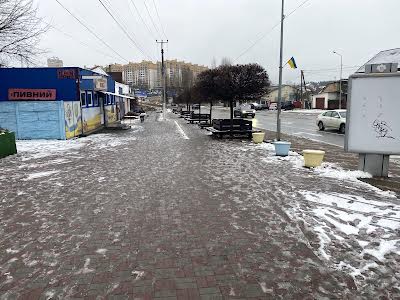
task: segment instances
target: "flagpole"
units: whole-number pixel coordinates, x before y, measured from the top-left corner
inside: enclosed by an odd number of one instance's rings
[[[282,87],[282,74],[283,46],[283,35],[284,15],[284,0],[282,0],[281,21],[281,25],[280,46],[280,54],[279,75],[279,80],[278,97],[278,101],[277,122],[277,141],[280,141],[281,137],[281,118],[280,120],[281,112],[281,107]]]

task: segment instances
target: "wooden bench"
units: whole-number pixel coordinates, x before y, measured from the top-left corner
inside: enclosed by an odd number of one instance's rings
[[[237,119],[233,119],[233,126],[231,126],[231,119],[213,119],[212,125],[213,126],[205,129],[210,132],[215,136],[217,136],[221,138],[225,135],[238,136],[246,136],[251,139],[253,133],[262,131],[258,130],[252,130],[252,120],[240,119],[235,118]]]
[[[184,119],[188,121],[189,121],[190,124],[193,124],[195,122],[201,122],[208,121],[210,118],[210,114],[200,114],[191,112],[193,113],[190,115],[191,116]]]
[[[208,127],[212,127],[212,124],[211,123],[207,121],[208,122],[199,122],[198,125],[201,129],[208,128]]]
[[[180,113],[180,117],[183,118],[190,116],[192,112],[190,111],[186,111],[182,110]]]

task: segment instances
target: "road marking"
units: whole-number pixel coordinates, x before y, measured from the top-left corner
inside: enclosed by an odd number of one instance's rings
[[[304,132],[297,132],[292,134],[297,135],[302,135],[302,134],[314,136],[320,137],[324,136],[320,134],[316,134]]]
[[[280,126],[290,128],[303,130],[306,131],[312,131],[312,129],[308,128],[297,127],[295,126],[291,126],[285,125],[284,123]],[[321,133],[326,134],[330,134],[334,135],[343,136],[343,134],[332,132],[327,132],[325,131]],[[322,134],[321,136],[323,136]]]
[[[181,127],[176,120],[175,123],[178,129],[178,131],[184,139],[189,139],[189,138]]]

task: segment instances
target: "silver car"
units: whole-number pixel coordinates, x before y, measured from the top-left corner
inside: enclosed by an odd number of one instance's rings
[[[256,111],[248,104],[242,104],[234,109],[234,117],[248,118],[250,115],[252,119],[253,117],[254,119]]]
[[[344,134],[345,133],[346,121],[346,114],[347,116],[346,110],[330,110],[332,111],[327,111],[320,114],[317,118],[316,123],[320,131],[322,131],[326,129],[332,129],[339,130],[339,132]]]

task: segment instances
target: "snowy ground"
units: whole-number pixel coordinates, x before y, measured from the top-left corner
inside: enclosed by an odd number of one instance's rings
[[[327,110],[315,109],[293,109],[295,110],[284,111],[284,113],[293,113],[302,114],[315,115],[320,114],[326,111]]]
[[[312,231],[318,238],[318,255],[333,264],[333,266],[352,275],[359,287],[365,287],[369,281],[380,280],[379,276],[390,268],[396,269],[396,276],[388,279],[387,285],[392,285],[396,291],[400,293],[400,277],[396,266],[400,257],[400,202],[395,193],[380,190],[370,185],[360,181],[356,178],[370,178],[370,174],[359,171],[344,170],[332,163],[325,163],[320,167],[309,169],[303,167],[304,163],[303,157],[292,151],[289,156],[284,158],[273,156],[274,146],[270,144],[264,144],[254,147],[265,150],[265,156],[261,159],[268,164],[280,164],[287,161],[293,170],[305,178],[310,177],[317,177],[333,179],[345,186],[349,193],[341,190],[329,192],[321,190],[299,189],[291,195],[293,199],[293,206],[286,210],[289,215],[304,223],[307,231]],[[362,191],[369,193],[364,196]]]
[[[134,122],[132,130],[99,134],[68,141],[18,141],[19,154],[0,161],[0,293],[0,299],[35,296],[42,299],[128,296],[140,298],[171,295],[171,297],[216,299],[233,297],[246,298],[318,299],[395,298],[399,296],[400,234],[400,203],[394,194],[381,191],[356,179],[369,174],[344,170],[332,163],[313,169],[303,168],[303,157],[292,151],[288,157],[276,157],[271,144],[256,145],[246,140],[214,140],[195,125],[187,125],[183,119],[162,119],[161,114],[154,114],[141,123]]]

